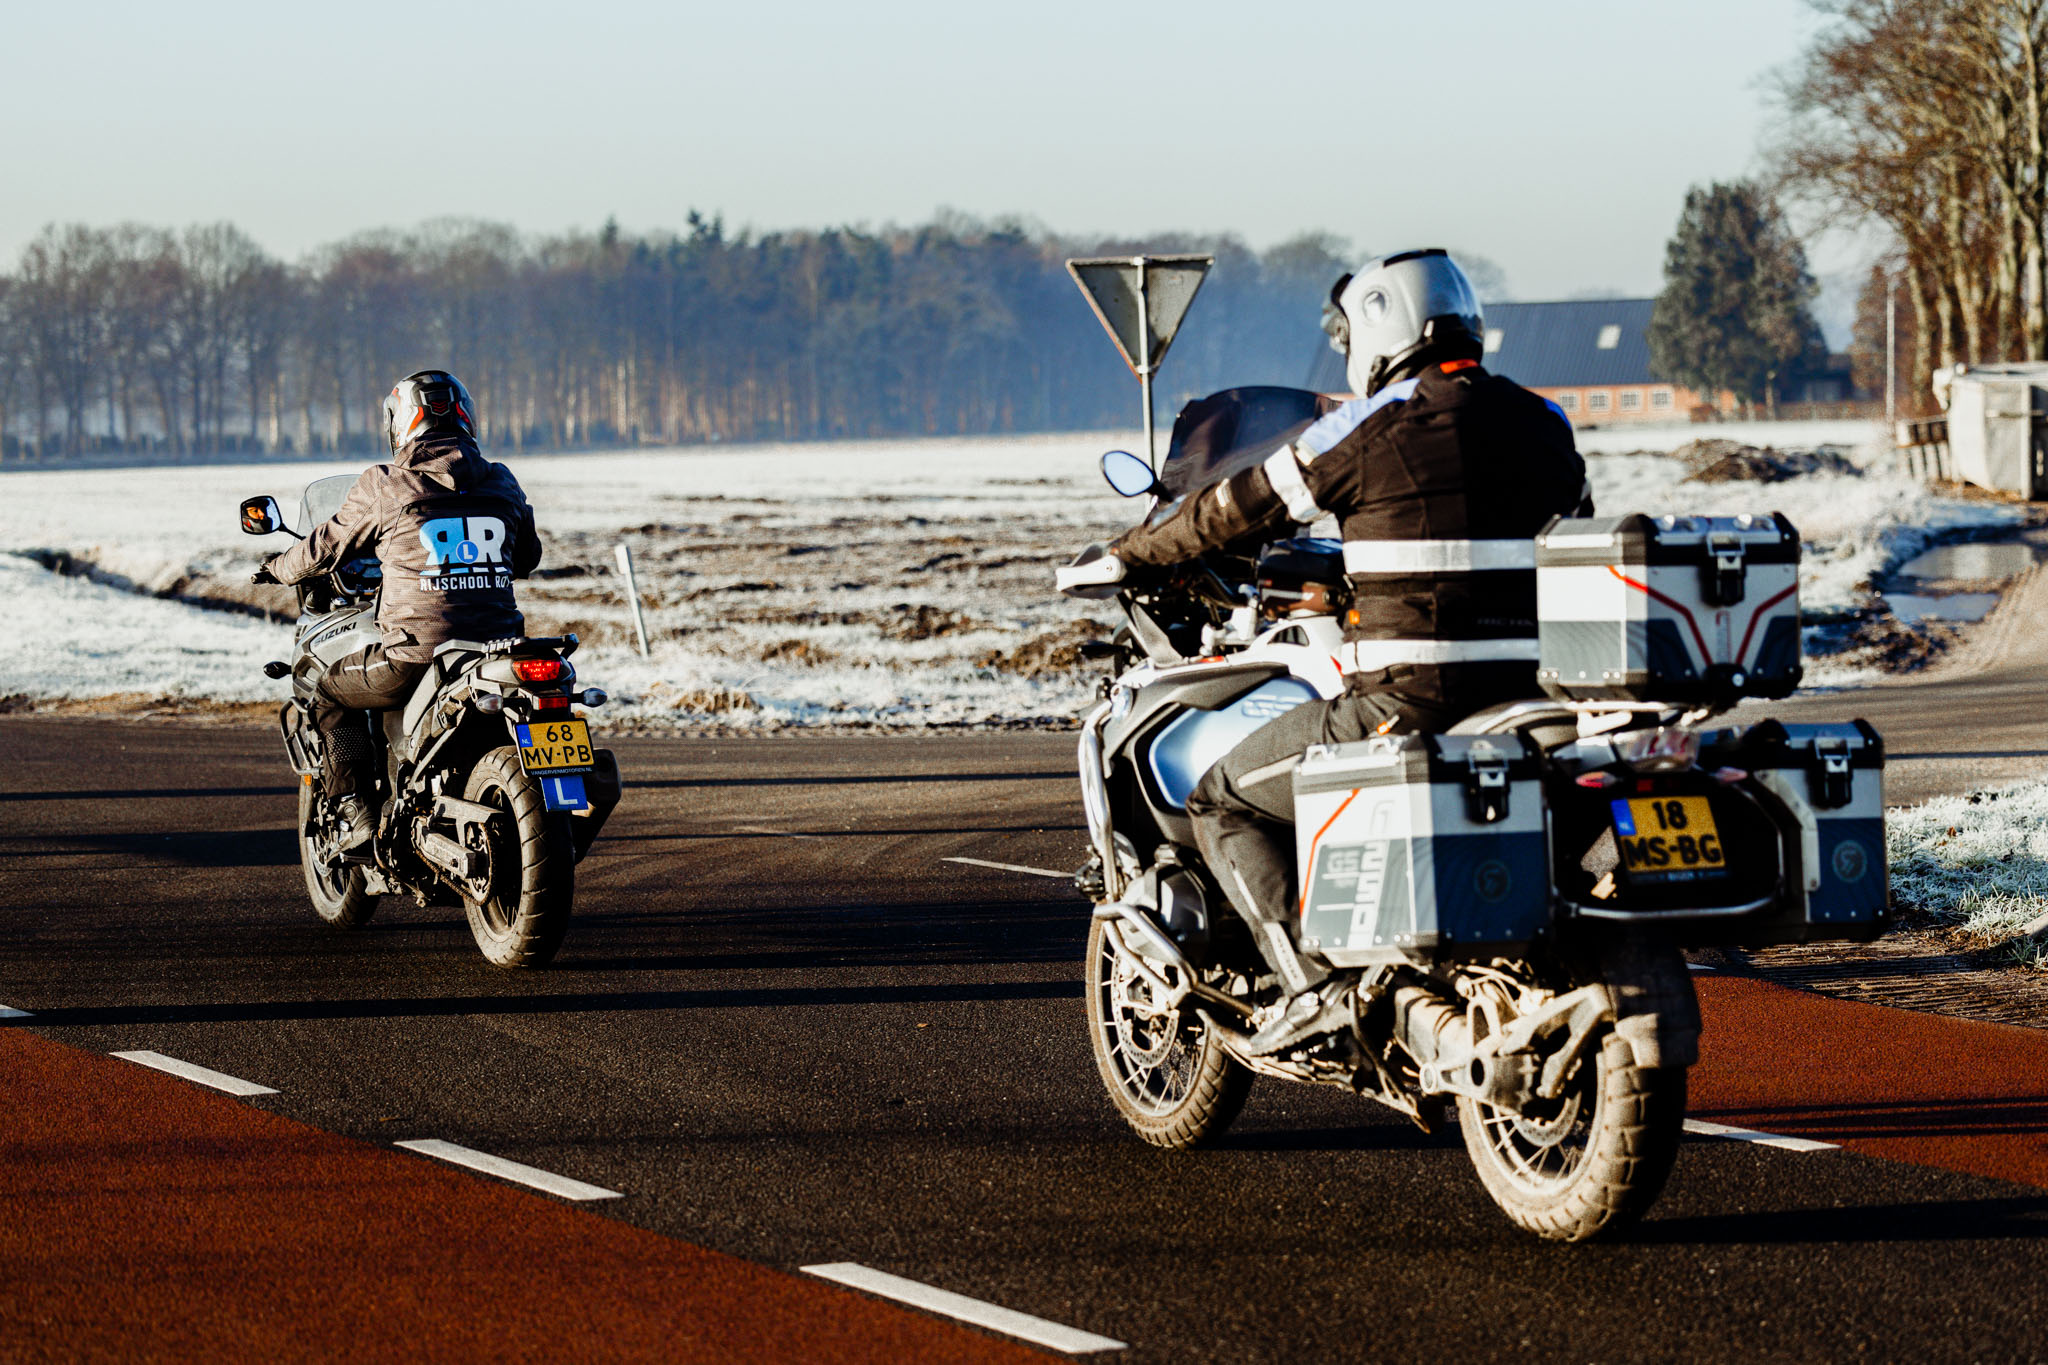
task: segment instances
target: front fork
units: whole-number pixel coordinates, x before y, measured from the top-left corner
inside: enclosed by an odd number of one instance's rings
[[[1107,780],[1104,771],[1102,732],[1111,714],[1111,703],[1105,701],[1092,711],[1084,722],[1078,745],[1079,781],[1091,844],[1101,864],[1105,901],[1120,901],[1128,888],[1128,879],[1117,855]]]

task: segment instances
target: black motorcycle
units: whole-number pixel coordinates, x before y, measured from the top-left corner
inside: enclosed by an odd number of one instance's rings
[[[443,642],[404,707],[370,715],[378,771],[376,832],[365,847],[341,850],[329,804],[318,794],[323,742],[310,708],[325,669],[380,639],[375,620],[381,568],[375,557],[360,557],[296,586],[299,608],[290,661],[265,664],[268,677],[291,680],[292,698],[280,708],[279,721],[286,753],[299,777],[298,833],[306,889],[319,919],[341,929],[365,924],[384,894],[410,895],[417,905],[462,903],[477,946],[490,963],[508,968],[545,966],[560,949],[573,911],[575,869],[621,797],[621,778],[611,751],[593,747],[588,720],[573,707],[602,705],[603,691],[575,688],[575,636]],[[337,511],[354,479],[339,475],[315,481],[305,489],[299,521],[309,529]],[[273,497],[257,497],[241,504],[241,528],[248,534],[291,533]]]

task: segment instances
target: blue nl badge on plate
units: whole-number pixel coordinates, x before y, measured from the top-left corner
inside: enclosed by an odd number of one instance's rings
[[[514,727],[516,744],[523,749],[532,747],[532,743],[529,726],[525,724],[516,724]]]
[[[584,786],[584,781],[581,775],[544,777],[540,780],[546,808],[551,811],[564,810],[584,810],[589,808]]]
[[[1620,837],[1634,837],[1637,833],[1629,803],[1626,799],[1616,799],[1611,802],[1615,831]]]

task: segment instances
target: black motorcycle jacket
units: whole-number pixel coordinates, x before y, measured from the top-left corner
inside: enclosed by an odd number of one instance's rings
[[[286,585],[329,572],[351,558],[374,550],[383,569],[377,621],[389,658],[410,661],[431,659],[434,646],[449,639],[491,640],[522,633],[523,623],[512,584],[535,569],[542,555],[532,511],[517,481],[504,465],[485,460],[467,437],[435,437],[407,444],[388,463],[372,466],[358,477],[339,511],[268,567]]]
[[[1412,694],[1418,701],[1472,707],[1535,693],[1536,597],[1533,536],[1554,516],[1591,514],[1590,485],[1568,421],[1554,404],[1471,361],[1451,361],[1335,408],[1260,465],[1191,493],[1169,515],[1128,532],[1110,548],[1128,564],[1164,566],[1228,545],[1274,539],[1291,526],[1332,514],[1339,522],[1352,601],[1344,619],[1346,643],[1341,663],[1353,688]]]

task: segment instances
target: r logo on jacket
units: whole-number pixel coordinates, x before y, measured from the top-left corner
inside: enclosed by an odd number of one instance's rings
[[[504,465],[483,459],[470,437],[450,435],[425,438],[402,447],[390,462],[369,467],[358,478],[339,511],[278,560],[272,571],[287,584],[329,570],[353,556],[375,551],[384,574],[376,620],[389,658],[403,662],[430,659],[435,645],[450,639],[488,640],[523,634],[524,622],[515,602],[514,581],[530,573],[542,557],[532,511],[516,480]]]

